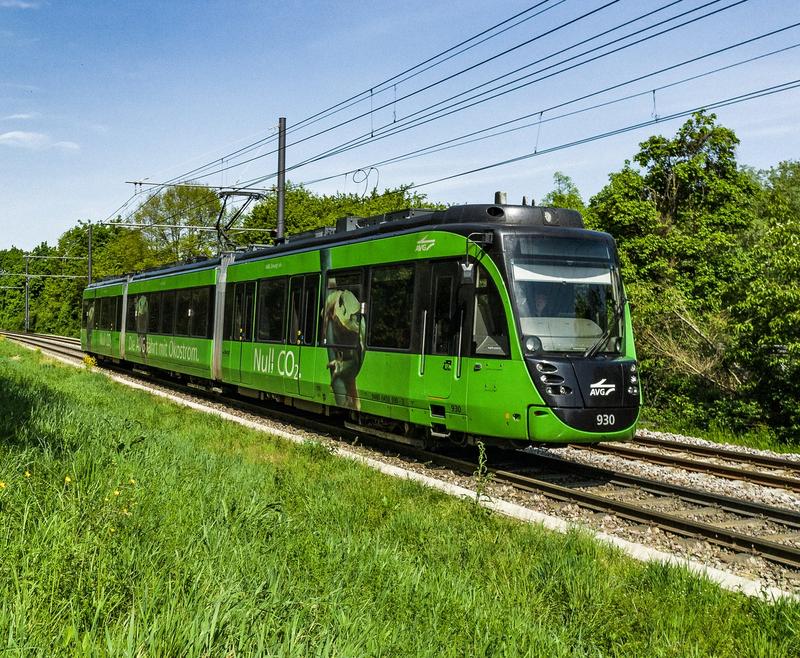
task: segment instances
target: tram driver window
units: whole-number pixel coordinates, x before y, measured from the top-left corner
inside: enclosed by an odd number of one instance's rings
[[[496,286],[484,268],[479,266],[475,292],[475,308],[473,326],[473,353],[477,356],[485,356],[506,357],[509,353],[509,341],[506,317],[501,299]]]

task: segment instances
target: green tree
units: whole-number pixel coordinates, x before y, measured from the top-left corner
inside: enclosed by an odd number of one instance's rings
[[[554,188],[543,197],[540,205],[547,206],[565,208],[576,210],[585,214],[586,208],[579,191],[577,187],[569,176],[560,171],[556,171],[553,176]]]
[[[743,261],[737,299],[732,308],[735,324],[736,346],[738,357],[752,374],[747,388],[748,394],[761,403],[773,425],[796,436],[800,427],[800,284],[800,165],[797,161],[783,163],[763,174],[764,190],[757,207],[759,220],[749,238],[752,245],[748,258]]]
[[[221,203],[217,195],[207,187],[192,185],[177,185],[155,194],[146,200],[133,215],[134,222],[161,226],[166,224],[205,227],[214,227],[221,209]],[[160,262],[177,262],[188,258],[210,255],[215,250],[217,238],[213,231],[197,231],[175,228],[154,228],[143,230]]]
[[[617,240],[629,296],[635,305],[634,321],[645,370],[649,402],[677,409],[680,415],[701,425],[730,416],[734,410],[742,422],[748,422],[759,413],[756,407],[740,404],[745,373],[736,357],[728,309],[737,292],[734,283],[740,275],[747,233],[754,222],[753,200],[758,196],[758,186],[751,175],[737,167],[735,152],[738,140],[732,131],[716,123],[715,116],[699,112],[684,123],[673,138],[654,135],[640,144],[640,151],[618,172],[611,175],[608,185],[590,200],[590,224],[613,234]]]

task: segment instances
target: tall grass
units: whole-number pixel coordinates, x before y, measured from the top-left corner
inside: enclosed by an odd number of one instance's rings
[[[113,384],[98,373],[63,366],[0,342],[0,535],[0,645],[8,656],[92,655],[129,656],[585,656],[800,656],[800,606],[787,602],[771,604],[726,592],[679,569],[633,562],[577,532],[562,536],[486,514],[481,509],[409,482],[390,479],[357,464],[338,459],[316,444],[296,446]]]

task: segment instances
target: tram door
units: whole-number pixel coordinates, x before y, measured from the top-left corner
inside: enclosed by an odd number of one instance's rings
[[[433,263],[431,282],[430,302],[426,323],[426,335],[425,340],[426,350],[424,372],[424,392],[430,398],[446,399],[450,397],[454,383],[457,379],[457,365],[458,347],[463,321],[463,312],[458,303],[459,265],[457,261],[442,261]]]
[[[289,302],[285,355],[282,363],[278,364],[285,372],[285,390],[287,394],[309,396],[313,395],[313,385],[315,362],[316,323],[318,314],[319,274],[295,276],[290,279]]]
[[[243,382],[242,346],[246,342],[253,342],[253,324],[255,283],[251,281],[230,284],[226,292],[226,310],[225,327],[223,347],[223,376],[230,381]],[[228,300],[228,295],[232,295],[232,305]]]

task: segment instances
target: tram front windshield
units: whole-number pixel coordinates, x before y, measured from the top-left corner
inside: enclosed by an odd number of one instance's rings
[[[619,353],[621,330],[621,287],[611,243],[601,240],[580,238],[546,237],[516,234],[504,236],[504,247],[522,336],[523,348],[526,352],[586,352]]]

